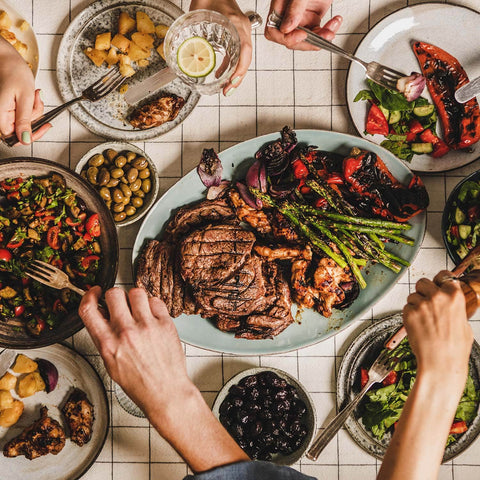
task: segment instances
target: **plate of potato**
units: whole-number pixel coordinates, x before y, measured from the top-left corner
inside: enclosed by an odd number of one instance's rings
[[[82,91],[107,73],[111,68],[117,68],[129,79],[120,88],[97,102],[81,102],[70,107],[72,114],[87,128],[96,134],[109,138],[131,141],[140,141],[157,137],[173,129],[183,121],[198,103],[199,95],[177,78],[160,90],[150,95],[135,105],[129,105],[123,97],[129,87],[143,80],[166,66],[163,56],[163,41],[169,26],[179,16],[183,13],[178,7],[166,0],[99,0],[81,11],[68,27],[60,45],[57,60],[57,78],[62,98],[67,101],[80,95]],[[135,128],[129,121],[131,114],[136,110],[164,96],[181,99],[182,106],[174,118],[149,128]]]
[[[44,480],[78,479],[92,466],[102,449],[105,442],[109,426],[109,405],[104,385],[96,371],[86,359],[71,348],[61,344],[56,344],[41,349],[19,350],[4,350],[0,354],[0,443],[3,453],[0,457],[1,480],[31,479]],[[72,407],[81,406],[83,418],[92,420],[77,426],[73,423]]]
[[[38,44],[34,33],[29,23],[5,0],[0,0],[0,35],[13,46],[29,65],[35,77],[38,70],[39,56]]]

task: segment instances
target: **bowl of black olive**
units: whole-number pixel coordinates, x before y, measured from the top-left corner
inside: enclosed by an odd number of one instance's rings
[[[291,465],[297,462],[307,449],[315,432],[316,416],[312,399],[303,386],[294,378],[282,370],[266,367],[259,367],[246,370],[236,375],[227,382],[217,396],[212,409],[214,414],[251,459],[269,461],[281,465]]]

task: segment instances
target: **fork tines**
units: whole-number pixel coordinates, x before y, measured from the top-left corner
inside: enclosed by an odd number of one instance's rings
[[[96,82],[86,89],[84,93],[86,93],[90,95],[94,95],[98,100],[109,93],[114,90],[126,81],[127,77],[125,77],[120,73],[119,69],[115,67],[104,76]]]

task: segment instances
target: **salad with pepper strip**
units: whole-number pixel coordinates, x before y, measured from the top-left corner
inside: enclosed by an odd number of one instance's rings
[[[396,348],[390,352],[391,358],[396,357],[401,359],[379,386],[369,391],[359,405],[359,415],[366,429],[374,435],[378,440],[382,440],[387,434],[393,431],[400,417],[402,410],[415,381],[416,375],[416,360],[406,337]],[[476,387],[473,379],[469,373],[463,394],[458,405],[447,442],[447,446],[456,441],[459,435],[467,431],[470,423],[475,419],[480,401],[480,392]],[[361,374],[360,383],[362,388],[368,381],[368,372],[367,368],[361,368]]]
[[[40,336],[44,330],[56,328],[69,313],[77,310],[80,299],[78,295],[68,289],[57,290],[32,280],[25,274],[26,267],[34,260],[44,261],[64,271],[73,283],[81,288],[86,289],[95,284],[102,259],[99,238],[101,231],[98,213],[89,213],[82,199],[71,189],[67,187],[64,178],[60,175],[55,173],[45,177],[11,178],[0,181],[0,321],[23,320],[26,329],[32,336]]]

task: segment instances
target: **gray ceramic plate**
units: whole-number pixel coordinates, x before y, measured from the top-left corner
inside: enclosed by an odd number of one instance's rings
[[[337,404],[339,409],[342,407],[360,391],[360,367],[371,365],[382,349],[384,343],[402,324],[402,317],[399,313],[383,319],[366,328],[352,343],[343,358],[339,371],[337,381]],[[392,436],[386,434],[382,441],[378,441],[375,437],[366,430],[358,416],[357,410],[348,419],[345,425],[348,431],[356,443],[368,453],[379,459],[382,459]],[[443,460],[445,462],[458,455],[471,445],[480,433],[480,415],[478,415],[466,431],[457,441],[446,448]],[[470,373],[478,390],[480,387],[480,347],[477,342],[474,342],[470,359]]]
[[[198,315],[181,315],[174,320],[181,340],[192,345],[215,351],[245,355],[255,355],[287,352],[319,342],[335,334],[357,319],[393,287],[406,269],[402,267],[402,272],[398,275],[380,265],[375,265],[364,269],[367,286],[349,308],[335,311],[329,319],[311,309],[304,310],[299,317],[299,322],[294,323],[273,339],[255,340],[235,338],[233,333],[220,331],[211,321],[204,320]],[[205,189],[195,169],[179,181],[164,194],[150,210],[144,219],[134,244],[132,255],[133,264],[147,240],[161,237],[163,229],[176,210],[186,204],[205,198]],[[354,146],[374,152],[380,156],[395,177],[404,183],[408,183],[412,175],[411,171],[399,160],[386,150],[361,138],[335,132],[314,130],[296,130],[298,141],[303,144],[316,145],[321,149],[347,155]],[[256,151],[265,144],[280,138],[277,132],[240,143],[220,153],[219,157],[223,165],[223,175],[225,179],[240,178],[249,166]],[[408,233],[415,241],[415,246],[395,245],[391,247],[395,254],[411,262],[415,257],[423,240],[426,224],[426,211],[411,219],[412,228]]]
[[[23,353],[34,360],[40,358],[48,360],[56,366],[59,376],[57,387],[51,393],[38,392],[32,396],[24,399],[24,412],[17,424],[9,428],[0,428],[0,445],[2,449],[5,442],[16,436],[26,427],[39,418],[39,410],[42,405],[48,406],[48,415],[65,425],[61,408],[70,394],[73,388],[77,387],[84,391],[94,407],[95,418],[91,440],[81,448],[67,438],[65,446],[57,455],[47,455],[30,461],[23,456],[12,458],[0,456],[0,468],[2,480],[17,480],[21,478],[25,480],[74,480],[80,478],[92,465],[102,449],[108,433],[110,413],[105,388],[100,378],[95,370],[86,359],[72,349],[64,345],[56,344],[45,348],[25,351]],[[4,355],[0,353],[0,364]],[[1,376],[5,370],[1,370]],[[9,350],[4,353],[8,354]]]
[[[308,428],[308,433],[301,445],[297,450],[289,455],[285,455],[277,454],[273,455],[272,462],[281,465],[291,465],[299,461],[307,449],[316,431],[316,413],[313,401],[308,392],[297,380],[285,371],[270,367],[256,367],[240,372],[229,380],[218,393],[211,411],[218,420],[220,416],[219,411],[221,405],[228,394],[230,387],[238,383],[244,378],[248,376],[257,374],[264,371],[270,371],[275,373],[280,377],[284,379],[291,385],[295,387],[301,400],[305,403],[307,410],[306,424]]]
[[[118,267],[118,258],[119,254],[118,237],[113,219],[104,202],[95,190],[90,186],[88,182],[66,167],[50,161],[33,157],[20,157],[0,160],[0,180],[19,177],[26,178],[31,175],[40,176],[48,175],[54,172],[63,176],[68,187],[73,189],[82,199],[85,203],[88,211],[98,213],[102,230],[102,234],[99,239],[101,245],[104,262],[104,266],[99,273],[98,284],[105,290],[113,286],[115,281]],[[53,330],[46,330],[37,338],[27,334],[23,327],[22,320],[13,320],[6,322],[0,322],[0,346],[10,348],[36,348],[49,345],[63,340],[72,335],[83,328],[83,323],[77,313],[72,312],[63,319],[62,324]]]
[[[81,95],[82,91],[98,79],[104,76],[108,70],[105,64],[101,67],[96,67],[83,52],[86,48],[94,45],[97,34],[107,31],[117,32],[119,12],[126,11],[135,19],[135,13],[140,10],[148,14],[155,24],[170,24],[183,13],[179,8],[165,0],[100,0],[93,3],[81,12],[71,23],[63,36],[59,49],[57,60],[57,78],[62,98],[66,101]],[[125,101],[117,90],[96,103],[81,102],[70,107],[72,114],[87,128],[99,136],[127,141],[139,141],[157,137],[171,130],[182,122],[193,110],[199,99],[199,94],[191,91],[180,79],[176,79],[159,92],[142,101],[142,103],[152,99],[161,92],[175,94],[184,98],[186,102],[175,120],[147,130],[135,130],[125,119],[132,109]],[[150,59],[151,63],[148,67],[139,70],[128,82],[130,86],[141,81],[165,66],[165,63],[157,53],[153,52]]]

